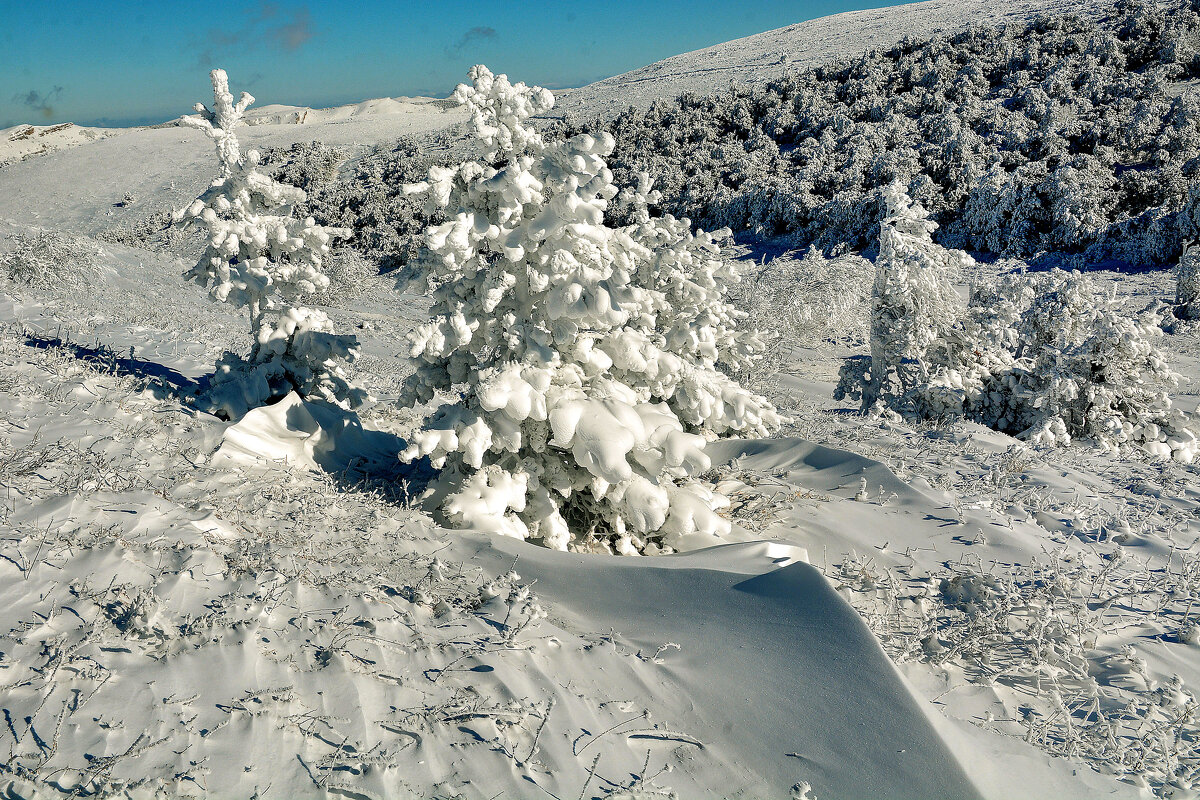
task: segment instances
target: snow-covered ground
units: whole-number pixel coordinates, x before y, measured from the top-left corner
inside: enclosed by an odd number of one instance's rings
[[[48,126],[20,125],[0,130],[0,166],[38,155],[44,155],[65,148],[96,141],[100,139],[126,132],[127,129],[115,128],[102,128],[77,126],[71,122]]]
[[[210,144],[195,130],[173,127],[128,131],[0,167],[0,255],[39,227],[59,232],[75,257],[40,288],[0,285],[0,701],[1,783],[8,796],[421,797],[817,797],[1085,797],[1195,796],[1199,736],[1190,694],[1200,682],[1194,599],[1200,590],[1200,484],[1195,467],[1071,448],[1038,451],[974,424],[913,427],[868,421],[830,398],[865,308],[848,300],[815,338],[780,350],[776,371],[758,387],[795,420],[778,438],[714,443],[710,480],[733,499],[730,543],[679,555],[639,559],[554,552],[483,531],[444,531],[412,503],[397,452],[414,414],[388,403],[407,367],[396,351],[429,304],[379,278],[327,313],[365,344],[359,372],[379,401],[354,418],[289,398],[232,424],[192,409],[179,398],[224,350],[240,346],[246,321],[183,280],[190,243],[148,251],[111,233],[192,200],[214,173]],[[841,15],[698,51],[570,93],[562,107],[602,113],[676,93],[771,77],[781,58],[808,64],[903,37],[1079,6],[1073,3],[934,2]],[[359,151],[398,136],[439,131],[466,118],[436,101],[393,99],[322,111],[267,106],[242,134],[245,147],[320,140]],[[1179,403],[1195,409],[1200,375],[1200,330],[1186,327],[1167,337],[1172,366],[1193,379]],[[1125,295],[1168,298],[1169,275],[1101,273]]]
[[[8,494],[4,512],[4,706],[10,713],[8,774],[17,797],[86,788],[99,793],[294,796],[344,789],[369,797],[492,797],[498,792],[598,796],[626,788],[671,787],[682,797],[783,797],[794,783],[810,782],[816,797],[1089,797],[1137,793],[1081,764],[1053,758],[1025,743],[1018,721],[1034,680],[1013,648],[1013,675],[980,685],[961,663],[906,663],[899,672],[853,606],[867,612],[888,579],[915,596],[945,575],[991,573],[994,560],[1017,572],[1059,550],[1103,564],[1098,520],[1127,497],[1136,523],[1132,552],[1167,559],[1165,539],[1151,530],[1195,512],[1196,491],[1175,484],[1179,497],[1132,494],[1123,483],[1156,478],[1146,464],[1101,477],[1080,467],[1034,470],[1027,488],[1047,509],[1019,519],[999,508],[986,454],[1015,444],[987,431],[883,431],[833,411],[825,393],[797,391],[802,438],[723,443],[712,450],[722,488],[734,497],[738,543],[678,556],[640,559],[558,553],[482,532],[441,531],[405,502],[390,408],[366,414],[364,432],[287,400],[230,425],[181,405],[173,393],[206,370],[239,321],[197,296],[179,297],[168,320],[137,320],[133,291],[107,286],[103,303],[80,308],[28,300],[3,302],[3,433],[0,468]],[[1196,679],[1194,647],[1143,631],[1116,634],[1106,653],[1135,638],[1156,675]],[[403,319],[369,332],[377,376]],[[133,250],[109,245],[101,260],[129,275],[137,271]],[[170,290],[176,270],[166,270],[159,288]]]

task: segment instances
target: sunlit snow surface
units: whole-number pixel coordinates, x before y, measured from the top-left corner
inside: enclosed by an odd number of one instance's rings
[[[814,797],[1138,797],[1142,779],[1163,794],[1164,770],[1196,768],[1196,724],[1184,721],[1200,672],[1192,599],[1200,588],[1196,515],[1200,494],[1195,468],[1081,450],[1033,451],[974,424],[916,429],[870,423],[830,400],[840,359],[854,351],[848,318],[830,321],[831,341],[782,351],[780,374],[760,388],[796,420],[780,438],[712,444],[710,480],[733,499],[731,543],[662,559],[557,553],[479,531],[442,531],[407,501],[408,474],[394,457],[413,418],[387,404],[405,367],[395,351],[428,305],[380,278],[329,316],[363,340],[362,376],[381,403],[356,420],[289,398],[232,424],[190,410],[177,399],[227,347],[239,347],[244,321],[181,280],[191,258],[96,240],[105,231],[191,200],[212,176],[209,146],[195,131],[170,128],[127,132],[0,168],[0,251],[34,225],[70,234],[94,267],[77,285],[4,291],[0,314],[0,782],[12,796],[403,797],[650,797],[785,797],[805,781]],[[681,57],[598,85],[566,98],[594,110],[696,87],[705,60],[753,75],[809,42],[813,60],[901,38],[1060,4],[933,3],[822,20]],[[434,103],[388,103],[295,125],[287,108],[244,132],[247,147],[320,139],[362,152],[371,144],[463,121]],[[1200,333],[1185,328],[1166,339],[1176,370],[1200,378]],[[1111,276],[1122,293],[1167,299],[1174,291],[1168,274]],[[1181,406],[1196,407],[1196,383],[1182,388]]]

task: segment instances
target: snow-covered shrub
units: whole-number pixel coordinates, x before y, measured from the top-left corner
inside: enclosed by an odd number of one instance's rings
[[[742,282],[730,292],[731,302],[748,313],[747,325],[760,331],[767,340],[769,352],[783,357],[792,347],[814,347],[824,342],[838,342],[856,346],[868,342],[868,323],[873,274],[872,263],[856,254],[842,254],[828,259],[816,248],[811,248],[801,256],[789,252],[764,262],[744,274]],[[766,360],[778,363],[778,359],[768,356]]]
[[[966,314],[928,351],[928,382],[917,391],[922,414],[929,416],[961,414],[990,427],[1043,445],[1065,444],[1079,437],[1106,449],[1138,445],[1151,454],[1190,463],[1200,452],[1197,421],[1174,407],[1168,392],[1178,381],[1159,346],[1162,335],[1159,314],[1154,308],[1138,312],[1086,275],[1055,270],[1034,276],[1013,275],[975,291]]]
[[[158,252],[194,253],[202,241],[203,233],[197,230],[185,231],[174,224],[173,211],[163,210],[130,219],[126,218],[119,218],[110,226],[95,235],[97,240]]]
[[[1200,319],[1200,244],[1185,243],[1182,255],[1176,269],[1176,314],[1183,319]]]
[[[363,292],[368,280],[378,274],[379,269],[377,264],[357,251],[348,247],[343,247],[333,253],[323,261],[324,272],[329,282],[325,288],[319,290],[305,300],[314,304],[328,306],[338,306],[356,298]]]
[[[336,335],[326,314],[299,305],[303,298],[329,286],[322,268],[333,238],[347,235],[347,230],[318,226],[312,218],[295,218],[292,206],[305,200],[304,190],[278,182],[259,171],[260,155],[253,149],[243,155],[234,131],[254,97],[244,92],[235,104],[224,70],[211,71],[214,94],[213,110],[197,103],[198,116],[183,116],[180,123],[198,129],[215,142],[222,173],[198,199],[174,215],[175,223],[205,225],[210,240],[198,263],[185,276],[208,289],[211,299],[248,309],[253,345],[248,358],[226,353],[208,387],[208,398],[215,412],[233,418],[295,390],[299,394],[346,406],[359,405],[366,393],[351,384],[343,367],[357,356],[357,341],[353,335]]]
[[[871,303],[870,326],[871,357],[867,368],[859,361],[851,361],[843,368],[835,397],[860,399],[865,409],[881,402],[897,411],[910,411],[910,392],[928,380],[927,349],[953,321],[958,313],[959,300],[954,288],[955,277],[972,262],[964,252],[947,250],[934,243],[931,236],[937,225],[929,219],[926,210],[911,200],[899,182],[893,182],[884,192],[887,214],[880,226],[879,245]]]
[[[328,181],[309,179],[327,158],[315,152],[302,160],[310,165],[298,171],[277,172],[275,176],[289,182],[294,178],[308,193],[307,201],[297,206],[297,213],[311,215],[322,224],[347,228],[352,232],[344,242],[387,271],[403,266],[419,248],[425,227],[445,221],[439,208],[428,209],[422,200],[403,193],[402,186],[425,179],[432,166],[451,166],[466,157],[465,139],[469,138],[462,126],[453,126],[447,130],[425,134],[420,140],[402,139],[357,158],[338,176]],[[281,157],[293,158],[291,151],[281,151]]]
[[[12,248],[0,255],[0,275],[20,285],[46,289],[83,289],[96,277],[97,271],[95,260],[96,248],[77,238],[45,229],[38,229],[30,232],[16,232],[11,238]]]
[[[279,164],[271,172],[271,177],[289,185],[298,187],[309,193],[336,178],[338,167],[347,157],[346,151],[341,148],[328,146],[319,141],[293,143],[289,148],[266,148],[261,153],[262,163]]]
[[[418,262],[433,293],[431,319],[407,339],[417,368],[404,385],[401,403],[422,404],[453,392],[427,419],[401,457],[410,461],[427,455],[441,472],[432,490],[447,523],[480,527],[559,548],[600,549],[622,553],[659,552],[680,547],[690,535],[709,541],[731,527],[717,512],[724,499],[688,477],[710,466],[702,448],[707,439],[729,434],[766,435],[781,422],[771,404],[745,390],[717,368],[720,362],[735,370],[754,359],[762,343],[735,327],[740,315],[724,301],[725,288],[737,273],[720,255],[719,236],[692,231],[685,220],[651,217],[645,207],[654,199],[648,179],[626,195],[638,218],[620,229],[604,224],[606,205],[619,194],[604,160],[614,146],[611,135],[582,135],[547,143],[525,120],[552,107],[553,95],[475,66],[453,96],[471,110],[478,158],[450,167],[433,167],[426,181],[405,188],[445,214],[447,222],[427,228]]]
[[[882,224],[871,310],[870,358],[850,358],[843,367],[834,397],[860,399],[864,409],[912,418],[966,417],[1041,445],[1064,444],[1081,437],[1109,450],[1137,443],[1151,454],[1190,463],[1200,452],[1200,424],[1174,407],[1168,392],[1178,382],[1159,347],[1162,320],[1156,308],[1136,313],[1123,301],[1083,274],[1054,270],[1034,276],[1017,274],[975,288],[966,310],[959,310],[951,276],[971,262],[967,255],[942,249],[929,238],[934,226],[896,183],[887,190],[888,216]]]

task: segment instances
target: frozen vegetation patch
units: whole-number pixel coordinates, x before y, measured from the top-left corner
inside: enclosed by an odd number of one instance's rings
[[[1187,320],[1200,320],[1200,246],[1187,242],[1181,255],[1179,263],[1176,267],[1176,280],[1175,313],[1181,318]]]
[[[403,266],[419,249],[421,236],[428,224],[444,222],[441,208],[429,208],[421,199],[404,193],[401,187],[425,179],[431,166],[447,166],[465,155],[464,130],[454,128],[449,131],[428,134],[419,142],[405,138],[391,146],[378,148],[344,167],[344,173],[329,181],[320,180],[325,164],[336,159],[336,151],[314,143],[307,150],[301,144],[288,151],[273,153],[271,157],[293,159],[273,173],[279,180],[305,188],[308,198],[297,206],[297,213],[312,215],[321,224],[343,227],[349,231],[346,243],[380,265],[382,271],[389,272]]]
[[[1194,91],[1168,91],[1200,74],[1200,18],[1193,4],[1125,3],[1118,14],[1100,21],[1064,15],[902,42],[892,48],[789,75],[756,89],[739,88],[709,96],[689,95],[621,115],[608,126],[617,143],[609,162],[617,181],[626,184],[647,171],[664,197],[664,209],[707,227],[789,236],[796,247],[871,249],[885,209],[880,191],[898,179],[940,226],[936,241],[947,247],[1025,258],[1048,252],[1089,263],[1115,259],[1137,264],[1167,264],[1177,257],[1185,239],[1196,237],[1194,181],[1200,160],[1200,100]],[[587,123],[566,123],[567,134],[584,129]]]
[[[0,275],[19,286],[43,289],[85,291],[98,275],[97,259],[98,249],[94,244],[70,235],[44,229],[35,229],[30,231],[17,231],[10,236],[4,252],[0,252]]]
[[[1162,341],[1161,312],[1156,308],[1137,310],[1084,274],[1053,271],[1041,275],[1008,277],[976,291],[964,317],[944,334],[927,386],[922,389],[929,414],[959,414],[1040,444],[1065,444],[1078,437],[1116,451],[1129,444],[1139,445],[1152,455],[1190,463],[1198,455],[1197,421],[1176,408],[1169,393],[1179,384],[1180,376],[1170,369]]]
[[[336,179],[339,167],[346,159],[348,154],[345,149],[326,145],[319,141],[296,143],[287,148],[265,148],[260,152],[263,164],[277,165],[271,171],[271,178],[296,187],[309,194]]]
[[[1162,349],[1164,305],[1156,304],[1140,311],[1084,274],[1054,270],[1044,273],[1017,273],[975,286],[964,310],[952,287],[957,265],[966,265],[966,255],[947,251],[933,243],[923,209],[912,205],[896,183],[889,190],[890,216],[882,223],[871,314],[871,356],[850,358],[843,367],[835,397],[861,400],[862,408],[914,418],[963,417],[1041,445],[1062,445],[1079,438],[1115,452],[1134,444],[1153,456],[1191,463],[1200,451],[1200,424],[1176,408],[1169,393],[1180,381]]]
[[[181,229],[173,224],[173,214],[169,211],[162,211],[128,219],[123,219],[100,232],[95,237],[100,241],[114,243],[143,249],[159,253],[180,253],[193,249],[198,250],[203,246],[200,234],[194,231],[190,232]]]
[[[1178,676],[1155,678],[1133,644],[1110,648],[1124,627],[1136,626],[1142,636],[1159,637],[1194,651],[1198,640],[1193,598],[1200,587],[1200,555],[1190,548],[1147,563],[1131,563],[1118,545],[1095,555],[1080,555],[1063,548],[1030,565],[991,569],[964,559],[950,564],[947,571],[932,574],[907,568],[884,569],[867,558],[853,558],[836,565],[830,576],[857,606],[897,663],[915,662],[960,672],[968,684],[991,688],[1005,700],[1009,714],[985,713],[975,724],[1011,736],[1017,736],[1054,755],[1074,759],[1166,797],[1190,796],[1200,785],[1200,707],[1194,693]],[[1113,536],[1134,535],[1127,521]]]
[[[847,253],[827,258],[814,247],[802,254],[788,252],[756,264],[742,264],[742,281],[730,288],[730,301],[748,314],[746,326],[761,331],[768,345],[768,354],[761,363],[777,365],[792,347],[813,347],[833,343],[856,346],[868,343],[868,315],[874,271],[871,262],[856,254]]]

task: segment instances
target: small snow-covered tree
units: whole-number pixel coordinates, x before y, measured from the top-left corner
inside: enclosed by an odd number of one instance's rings
[[[1176,313],[1180,318],[1189,320],[1200,319],[1200,244],[1189,243],[1185,243],[1176,272]]]
[[[933,242],[931,235],[937,227],[921,206],[910,199],[902,184],[894,182],[883,191],[887,214],[881,224],[871,305],[870,341],[871,351],[869,366],[865,370],[861,360],[851,360],[843,369],[835,397],[861,399],[864,410],[879,403],[901,413],[912,412],[910,391],[928,381],[925,351],[957,317],[959,303],[953,284],[955,276],[972,261],[965,253],[945,249]]]
[[[197,116],[183,116],[180,123],[198,129],[215,142],[222,172],[201,196],[173,216],[177,224],[203,223],[210,238],[204,254],[185,277],[205,287],[213,300],[248,309],[253,344],[248,358],[228,353],[219,362],[206,394],[214,412],[232,419],[291,391],[345,406],[359,405],[366,394],[350,382],[343,367],[357,356],[357,340],[353,335],[337,335],[325,313],[299,305],[303,297],[328,287],[329,280],[322,270],[332,238],[348,236],[349,230],[319,226],[312,218],[294,218],[291,207],[305,200],[304,190],[275,181],[258,170],[260,156],[254,149],[243,154],[234,130],[255,98],[244,91],[235,104],[223,69],[210,72],[214,93],[213,109],[196,104]]]
[[[553,95],[475,66],[453,95],[471,111],[480,157],[449,168],[433,167],[427,181],[407,187],[450,220],[427,229],[418,262],[434,294],[430,320],[407,339],[417,368],[405,384],[401,402],[415,404],[454,393],[431,414],[401,457],[409,461],[426,455],[442,470],[432,489],[447,522],[477,526],[558,548],[599,549],[624,553],[670,551],[691,535],[721,535],[730,523],[716,513],[724,500],[690,477],[710,465],[702,449],[707,439],[724,434],[766,435],[781,423],[775,409],[718,369],[743,367],[761,351],[761,342],[735,328],[740,315],[724,301],[725,288],[737,273],[720,255],[719,236],[692,232],[686,220],[651,217],[646,208],[654,196],[647,178],[627,195],[636,219],[625,228],[605,225],[604,211],[619,192],[604,161],[615,145],[611,135],[582,135],[547,143],[526,120],[553,107]]]

